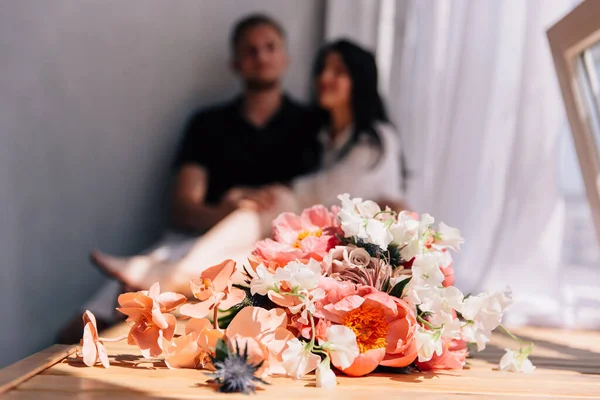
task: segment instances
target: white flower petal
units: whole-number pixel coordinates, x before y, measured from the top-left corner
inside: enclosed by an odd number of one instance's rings
[[[326,334],[327,342],[324,344],[324,348],[328,349],[333,365],[341,369],[347,368],[352,364],[359,353],[359,350],[354,332],[348,327],[341,325],[334,325],[327,328]]]
[[[447,225],[442,222],[440,222],[437,232],[441,237],[442,240],[436,241],[436,245],[443,248],[450,248],[455,251],[460,251],[460,245],[464,243],[464,239],[460,235],[460,231]]]
[[[328,389],[333,388],[337,385],[336,376],[334,372],[331,369],[328,362],[326,364],[322,362],[319,365],[316,370],[316,387],[320,388],[324,388]]]

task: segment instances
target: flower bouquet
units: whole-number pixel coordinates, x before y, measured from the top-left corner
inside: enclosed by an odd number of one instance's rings
[[[364,376],[382,366],[407,372],[440,369],[460,369],[465,366],[470,344],[479,351],[484,349],[494,329],[501,327],[502,315],[511,302],[511,290],[467,296],[454,286],[454,274],[450,250],[459,251],[463,240],[458,230],[441,223],[436,228],[432,216],[380,208],[377,203],[343,194],[339,196],[341,205],[330,210],[320,204],[304,210],[300,216],[284,212],[273,221],[273,237],[257,243],[245,266],[229,260],[205,270],[190,285],[197,302],[188,302],[185,296],[173,292],[161,293],[157,282],[149,290],[120,295],[117,310],[128,316],[131,329],[126,337],[129,344],[137,346],[144,357],[153,358],[163,355],[167,368],[193,368],[209,370],[221,391],[250,392],[269,375],[285,375],[298,380],[315,370],[317,388],[336,386],[334,368],[349,376]],[[94,316],[88,311],[84,314],[83,359],[86,365],[110,365],[102,342],[126,338],[103,339],[98,336]],[[528,372],[534,369],[528,358],[532,348],[507,331],[521,345],[518,350],[507,350],[499,369]],[[181,305],[179,312],[188,318],[183,334],[175,335],[176,317],[169,312]]]

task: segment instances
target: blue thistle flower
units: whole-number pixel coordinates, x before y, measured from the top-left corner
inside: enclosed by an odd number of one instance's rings
[[[221,338],[217,343],[216,354],[211,360],[217,372],[211,374],[214,378],[215,382],[219,385],[218,391],[227,393],[240,392],[247,394],[255,392],[256,385],[255,382],[260,382],[268,385],[268,383],[255,375],[256,371],[263,365],[264,360],[257,364],[251,364],[248,360],[248,350],[247,345],[241,353],[236,340],[235,345],[235,350],[231,349]]]

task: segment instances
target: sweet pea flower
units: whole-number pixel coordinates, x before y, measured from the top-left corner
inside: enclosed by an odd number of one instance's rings
[[[460,251],[460,245],[464,243],[464,239],[460,235],[460,231],[447,225],[440,221],[436,234],[434,236],[434,240],[433,245],[435,248],[444,249],[449,248],[455,251]]]
[[[394,218],[390,215],[389,209],[382,211],[378,204],[370,200],[364,201],[360,198],[350,198],[349,194],[345,194],[337,197],[342,201],[342,206],[338,214],[342,229],[345,237],[357,237],[365,241],[379,246],[383,251],[387,250],[389,244],[394,240],[394,236],[390,230],[390,228],[394,222]],[[391,218],[386,218],[383,214],[388,214]]]
[[[300,379],[308,373],[316,369],[322,359],[316,354],[312,353],[306,342],[302,342],[297,338],[293,338],[287,342],[287,348],[282,354],[282,365],[286,372],[286,374],[294,379]]]
[[[427,330],[421,327],[419,327],[416,333],[415,338],[416,345],[418,353],[418,362],[425,362],[431,360],[434,354],[434,353],[440,357],[443,351],[442,334],[441,330]]]
[[[336,375],[331,369],[329,363],[324,361],[320,363],[317,367],[316,372],[316,387],[328,389],[333,388],[337,385]]]
[[[508,288],[503,291],[491,293],[483,293],[476,296],[471,296],[464,300],[464,303],[460,311],[462,315],[468,322],[462,330],[462,336],[465,341],[477,343],[478,352],[484,349],[491,336],[491,332],[499,326],[504,313],[506,309],[512,302],[512,291]]]
[[[270,273],[264,265],[262,263],[256,267],[255,274],[252,279],[250,285],[250,290],[252,295],[258,294],[263,296],[267,295],[269,291],[278,289],[277,280],[274,274]]]
[[[390,224],[386,222],[375,219],[368,219],[366,222],[366,238],[369,242],[378,246],[381,250],[385,251],[388,249],[388,245],[392,242],[394,238],[390,230]]]
[[[401,247],[408,245],[408,243],[414,241],[418,244],[418,236],[420,223],[418,219],[418,214],[406,211],[401,211],[398,215],[397,220],[390,228],[393,238],[393,242]],[[415,256],[410,257],[404,259],[408,260]]]
[[[128,336],[128,344],[137,345],[145,358],[152,358],[162,354],[162,339],[171,340],[174,334],[176,322],[176,317],[168,313],[186,301],[186,296],[171,292],[160,293],[160,288],[158,282],[151,286],[148,291],[131,292],[120,295],[118,301],[120,306],[117,310],[128,316],[127,322],[132,323]]]
[[[195,318],[203,318],[211,313],[215,313],[219,309],[226,310],[241,302],[245,299],[245,292],[241,289],[233,287],[231,278],[236,271],[236,263],[232,260],[225,260],[224,262],[209,268],[202,272],[199,279],[190,281],[191,291],[200,302],[195,304],[186,304],[181,307],[180,312],[184,315]]]
[[[463,368],[466,363],[466,359],[468,355],[468,351],[466,342],[459,340],[453,340],[442,338],[441,342],[442,346],[442,350],[441,354],[433,353],[431,357],[428,361],[422,362],[417,361],[416,364],[419,369],[423,371],[444,369],[449,370],[458,370]]]
[[[328,351],[332,364],[342,370],[350,367],[360,352],[358,347],[355,333],[348,327],[341,325],[332,325],[326,329],[326,342],[322,344],[323,348]]]
[[[288,263],[285,267],[277,269],[275,276],[275,281],[279,283],[284,282],[292,290],[310,290],[316,288],[318,285],[321,274],[321,264],[317,261],[311,258],[306,264],[298,261]]]
[[[103,344],[99,338],[95,316],[88,310],[86,310],[82,317],[84,324],[84,329],[82,343],[83,362],[90,367],[94,366],[99,360],[105,368],[109,368],[109,362],[106,350]]]
[[[338,218],[340,221],[345,237],[351,237],[356,236],[364,239],[369,238],[365,228],[365,220],[368,218],[372,218],[380,209],[378,205],[371,202],[364,204],[361,198],[350,198],[350,195],[346,193],[337,197],[341,202],[341,208],[338,213]]]
[[[443,265],[441,257],[438,252],[432,252],[416,257],[412,265],[412,275],[411,286],[416,287],[428,285],[431,286],[442,286],[442,282],[444,281],[444,275],[441,269]]]
[[[530,373],[534,371],[535,367],[532,363],[528,358],[528,357],[532,350],[532,346],[515,351],[509,349],[505,349],[506,353],[501,359],[499,365],[500,370],[505,371]]]

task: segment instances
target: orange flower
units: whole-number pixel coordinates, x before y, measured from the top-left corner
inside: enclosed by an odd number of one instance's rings
[[[186,296],[171,292],[160,293],[160,288],[157,281],[148,291],[131,292],[120,295],[118,301],[120,306],[117,310],[128,316],[127,322],[133,323],[128,335],[128,344],[138,346],[144,358],[156,357],[162,353],[162,339],[171,340],[174,333],[176,322],[175,316],[167,313],[186,301]]]
[[[235,269],[236,263],[232,260],[227,260],[219,264],[209,268],[202,272],[199,279],[190,281],[191,291],[200,302],[195,304],[186,304],[180,308],[180,312],[184,315],[196,318],[203,318],[219,309],[226,310],[243,301],[245,297],[245,292],[238,288],[232,286],[232,277],[236,271]]]
[[[347,374],[353,376],[361,376],[370,373],[379,365],[395,367],[403,367],[412,363],[418,357],[414,341],[414,336],[417,325],[416,317],[411,307],[402,300],[382,292],[371,292],[363,296],[353,295],[337,298],[327,298],[331,303],[323,305],[321,310],[316,312],[315,316],[327,319],[335,324],[341,324],[351,329],[356,335],[360,353],[351,366],[342,371]]]
[[[175,338],[169,343],[165,350],[166,355],[165,359],[165,363],[169,369],[186,368],[196,368],[200,361],[200,356],[201,350],[198,344],[198,334],[196,331],[191,333]]]
[[[102,343],[99,338],[95,316],[88,310],[86,310],[82,317],[84,322],[84,329],[82,343],[83,360],[86,365],[92,367],[99,361],[100,361],[105,368],[109,368],[109,363],[107,353]]]
[[[266,356],[264,365],[265,369],[265,374],[285,374],[285,371],[281,365],[282,359],[282,353],[286,349],[288,340],[294,339],[294,335],[286,329],[288,320],[285,310],[278,308],[268,310],[258,307],[246,307],[237,314],[230,323],[226,331],[226,335],[230,340],[238,340],[240,344],[246,345],[240,338],[252,338],[259,344],[262,350],[260,352],[253,346],[254,342],[249,342],[252,347],[253,353],[258,354],[261,352]]]

